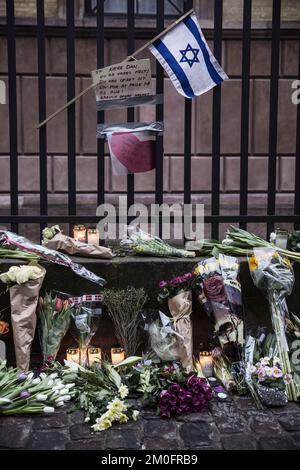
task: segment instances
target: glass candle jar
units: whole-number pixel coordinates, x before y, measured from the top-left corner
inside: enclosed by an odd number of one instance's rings
[[[86,243],[86,227],[83,225],[75,225],[73,228],[73,236],[74,240]]]
[[[288,237],[289,235],[288,230],[277,228],[275,233],[276,233],[275,245],[280,248],[285,249],[287,248]]]
[[[125,358],[125,353],[123,348],[111,348],[111,361],[113,365],[116,365],[123,361]]]
[[[79,349],[74,347],[71,347],[66,350],[66,357],[67,361],[74,362],[78,364],[79,364]]]
[[[99,244],[99,233],[97,229],[95,228],[89,228],[87,232],[87,240],[88,244],[94,245],[98,246]]]
[[[89,364],[91,367],[95,362],[97,363],[101,362],[102,357],[102,353],[101,348],[92,346],[91,346],[88,348],[88,352]]]
[[[212,355],[210,351],[200,351],[199,356],[199,360],[201,367],[203,373],[205,377],[211,377],[213,374],[213,360]]]

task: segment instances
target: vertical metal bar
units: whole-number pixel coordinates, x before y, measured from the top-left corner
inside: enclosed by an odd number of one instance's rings
[[[9,131],[10,153],[10,191],[11,215],[18,215],[18,146],[17,107],[16,69],[16,53],[15,30],[14,0],[6,0],[7,28],[7,43],[8,65],[8,86],[9,108]],[[13,223],[11,226],[12,231],[18,231],[18,223]]]
[[[277,149],[277,134],[278,112],[278,93],[279,71],[280,43],[280,26],[281,4],[281,0],[273,0],[272,27],[271,56],[271,70],[270,93],[269,131],[269,149],[268,172],[268,194],[267,209],[268,215],[274,215],[276,206],[276,171]],[[268,235],[274,228],[274,223],[270,222],[267,225],[267,229]]]
[[[185,97],[184,118],[184,204],[191,204],[191,148],[192,126],[192,100]],[[185,12],[191,9],[193,2],[189,0],[185,3],[184,8]]]
[[[295,166],[295,190],[294,211],[295,216],[300,214],[300,104],[298,104],[297,109],[296,142]],[[298,80],[300,80],[300,39],[299,41],[299,46],[298,69]],[[295,229],[299,230],[300,225],[299,221],[294,224]]]
[[[163,190],[164,160],[164,146],[163,135],[159,135],[156,139],[156,161],[155,184],[155,203],[161,205],[163,202]],[[157,33],[160,33],[164,28],[164,1],[156,0],[156,25]],[[157,60],[156,63],[156,94],[163,94],[164,90],[164,69]],[[164,115],[164,107],[163,103],[156,106],[156,121],[163,121]],[[163,235],[162,234],[162,228],[161,219],[159,219],[159,236]]]
[[[134,45],[135,41],[134,38],[135,34],[134,30],[135,24],[135,4],[134,0],[127,0],[127,30],[128,34],[127,39],[127,51],[128,55],[134,52]],[[134,202],[134,174],[129,174],[127,177],[127,207],[131,206]],[[128,108],[127,113],[127,122],[134,122],[134,108]]]
[[[98,174],[97,183],[98,181],[97,199],[98,205],[104,203],[105,191],[105,144],[104,139],[97,139],[97,176]],[[97,0],[97,68],[102,68],[104,65],[104,0]],[[97,123],[99,124],[104,123],[105,116],[103,111],[97,111]]]
[[[68,207],[69,215],[76,215],[76,143],[75,108],[75,103],[74,103],[68,107],[67,122],[68,146]],[[75,5],[73,0],[66,0],[67,33],[66,35],[67,39],[67,99],[68,101],[75,96],[75,16],[74,7]]]
[[[45,53],[45,25],[44,4],[44,0],[37,0],[37,36],[38,58],[38,91],[39,113],[39,122],[43,121],[46,117],[46,76]],[[39,161],[40,183],[40,215],[47,215],[48,210],[47,177],[47,126],[42,126],[39,130],[39,155],[40,159]],[[44,224],[40,224],[40,229],[44,228]]]
[[[240,156],[240,215],[246,215],[248,210],[248,163],[249,141],[249,105],[250,83],[250,67],[251,45],[251,26],[252,4],[252,0],[244,0],[243,13],[243,39],[242,72],[242,92],[241,115],[241,136],[240,147],[241,151]],[[243,222],[239,224],[241,228],[246,229],[246,223]]]
[[[219,215],[220,201],[220,140],[221,118],[221,86],[215,86],[213,92],[213,119],[212,142],[212,184],[211,207],[211,211],[212,215]],[[214,54],[217,60],[221,63],[222,55],[222,31],[223,9],[223,0],[214,0]],[[219,235],[219,222],[212,222],[212,232],[211,230],[212,238],[218,239]]]

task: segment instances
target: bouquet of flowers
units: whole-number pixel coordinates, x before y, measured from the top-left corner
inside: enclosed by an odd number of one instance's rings
[[[282,406],[287,404],[288,400],[286,392],[286,385],[291,382],[291,376],[288,374],[284,374],[280,366],[280,362],[278,357],[267,357],[261,357],[257,363],[251,368],[253,382],[259,397],[262,403],[269,406]]]
[[[91,370],[82,367],[74,363],[66,361],[66,365],[62,370],[62,380],[66,384],[75,382],[77,392],[76,407],[86,412],[85,422],[91,423],[93,431],[102,431],[108,429],[115,423],[125,423],[131,419],[138,420],[139,411],[133,408],[126,399],[129,394],[129,389],[122,381],[121,375],[116,371],[120,367],[135,363],[141,358],[128,358],[117,366],[112,366],[104,361],[100,364],[93,366]]]
[[[33,372],[26,373],[16,369],[10,368],[6,366],[6,361],[0,361],[0,415],[15,415],[53,413],[57,407],[64,406],[65,402],[70,401],[74,395],[74,383],[69,383],[65,385],[58,377],[58,373],[53,373],[49,375],[42,373],[39,377],[35,377]]]
[[[139,345],[139,337],[140,315],[143,308],[148,299],[144,289],[142,288],[137,289],[131,286],[125,289],[105,289],[103,295],[103,301],[114,324],[115,328],[115,332],[120,345],[124,348],[126,357],[132,356],[137,353]]]
[[[237,258],[221,254],[218,259],[214,258],[209,258],[202,261],[196,266],[194,273],[196,277],[195,286],[199,301],[203,306],[205,311],[214,323],[215,335],[226,357],[233,363],[242,362],[242,350],[244,342],[244,335],[243,312],[241,293],[241,287],[238,276],[239,264]]]
[[[237,385],[235,380],[231,372],[231,365],[228,359],[223,353],[221,349],[217,347],[212,351],[214,374],[217,378],[223,385],[228,392],[233,392],[237,390]]]
[[[148,332],[149,336],[149,345],[151,350],[163,361],[175,361],[179,360],[178,342],[178,338],[183,338],[174,329],[172,319],[162,313],[155,311],[144,313],[143,316],[145,324],[144,330]]]
[[[92,338],[98,330],[100,319],[102,315],[102,305],[103,295],[88,295],[90,294],[72,298],[73,307],[71,313],[71,326],[70,331],[75,340],[78,342],[79,348],[79,359],[82,366],[89,366],[87,349]]]
[[[34,338],[36,325],[36,311],[39,293],[46,273],[45,269],[38,265],[31,264],[27,265],[10,267],[9,271],[0,275],[0,280],[8,285],[10,295],[11,317],[11,321],[14,339],[15,350],[17,367],[25,371],[29,370],[31,345]]]
[[[157,406],[160,398],[160,393],[174,383],[178,384],[185,383],[189,375],[177,362],[162,362],[155,354],[151,353],[145,357],[133,368],[138,374],[138,382],[137,391],[143,394],[142,400],[149,406]]]
[[[13,250],[17,249],[31,255],[36,255],[40,258],[48,262],[64,266],[72,270],[76,274],[87,280],[95,283],[101,286],[105,285],[106,281],[85,268],[85,267],[77,263],[74,263],[68,256],[64,254],[44,246],[33,243],[24,237],[9,231],[0,231],[0,248],[6,247],[13,251]]]
[[[269,302],[272,322],[277,341],[278,353],[283,375],[290,375],[292,371],[289,355],[289,348],[286,335],[287,325],[289,318],[289,314],[286,301],[286,296],[290,294],[292,290],[294,282],[294,274],[289,260],[281,255],[272,248],[254,248],[254,255],[249,258],[249,266],[251,275],[255,285],[264,292]],[[286,388],[289,400],[293,401],[297,400],[297,390],[292,374],[290,383],[286,384]]]
[[[46,246],[50,249],[60,251],[72,255],[86,256],[96,258],[102,258],[111,259],[113,256],[111,249],[106,247],[84,243],[76,240],[70,237],[63,234],[58,226],[56,225],[51,227],[46,227],[43,231],[43,236],[42,245]]]
[[[184,384],[180,384],[176,383],[169,386],[167,390],[163,390],[160,394],[159,405],[160,416],[167,418],[188,413],[201,412],[207,408],[212,396],[212,392],[211,388],[205,379],[193,374],[187,380]]]
[[[164,280],[160,281],[159,286],[158,301],[161,302],[167,301],[170,312],[173,318],[174,328],[180,336],[177,337],[178,342],[179,358],[184,368],[190,373],[193,369],[193,349],[192,326],[190,316],[192,312],[192,282],[193,278],[192,273],[189,272],[167,281]]]
[[[161,239],[153,236],[143,231],[139,228],[130,226],[129,229],[130,234],[128,238],[121,240],[120,245],[121,250],[133,254],[144,255],[148,256],[169,257],[195,257],[195,252],[189,251],[184,250],[173,247]]]
[[[41,337],[41,344],[44,363],[51,362],[55,360],[62,340],[66,334],[69,328],[72,310],[72,307],[69,299],[64,299],[60,297],[55,292],[46,293],[45,298],[41,297],[39,299],[39,318]]]

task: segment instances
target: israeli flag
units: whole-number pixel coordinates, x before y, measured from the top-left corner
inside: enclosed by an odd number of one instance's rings
[[[228,79],[228,77],[219,64],[213,55],[208,46],[197,20],[196,16],[193,12],[172,29],[163,36],[155,41],[149,48],[152,53],[165,69],[179,93],[188,98],[192,98],[200,95],[206,92],[215,86]]]

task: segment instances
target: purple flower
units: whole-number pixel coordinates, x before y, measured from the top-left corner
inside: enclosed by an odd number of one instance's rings
[[[179,394],[182,390],[182,389],[179,384],[173,384],[169,387],[168,392],[170,392],[172,394]]]
[[[21,390],[20,397],[25,399],[30,397],[31,395],[31,393],[27,390],[23,390],[22,392]]]
[[[23,372],[19,374],[18,379],[20,381],[25,381],[27,378],[27,374]]]
[[[185,281],[186,281],[192,278],[192,273],[188,272],[189,273],[186,273],[182,276]]]
[[[225,387],[219,386],[215,387],[214,387],[213,391],[215,394],[222,393],[226,393],[225,389],[223,388]]]
[[[194,410],[200,411],[207,406],[207,401],[203,396],[199,395],[194,395],[192,401],[192,403]]]
[[[163,288],[167,287],[168,283],[165,281],[163,280],[159,282],[159,288],[163,289]]]

